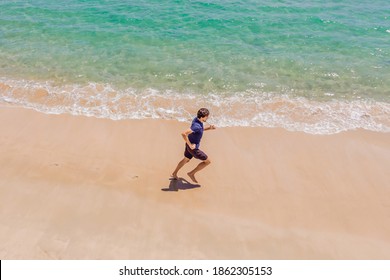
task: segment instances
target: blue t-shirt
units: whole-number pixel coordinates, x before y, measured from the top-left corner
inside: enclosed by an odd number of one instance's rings
[[[194,132],[190,134],[189,133],[188,137],[191,143],[196,144],[196,149],[199,149],[201,139],[204,131],[203,124],[198,118],[194,118],[191,125],[191,130]]]

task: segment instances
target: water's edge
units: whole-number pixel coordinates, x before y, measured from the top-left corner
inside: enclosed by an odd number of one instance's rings
[[[210,93],[201,95],[192,93],[179,93],[172,91],[161,91],[154,89],[148,89],[141,91],[133,89],[120,90],[108,84],[66,85],[59,86],[52,83],[10,79],[2,77],[0,81],[0,102],[21,107],[33,109],[48,114],[60,114],[64,113],[116,120],[127,119],[158,119],[175,120],[186,122],[191,120],[199,108],[207,107],[211,112],[210,122],[220,127],[242,126],[247,127],[280,127],[292,131],[300,131],[311,134],[332,134],[360,128],[380,132],[390,132],[390,104],[369,99],[346,100],[332,99],[325,101],[310,100],[306,98],[283,94],[260,92],[239,92],[233,95],[223,95]]]

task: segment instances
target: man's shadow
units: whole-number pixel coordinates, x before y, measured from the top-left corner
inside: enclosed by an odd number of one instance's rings
[[[180,177],[181,178],[173,179],[171,177],[170,182],[170,184],[168,188],[166,188],[160,189],[163,191],[173,191],[177,192],[179,190],[187,190],[202,187],[198,184],[193,184],[189,182],[185,179]]]

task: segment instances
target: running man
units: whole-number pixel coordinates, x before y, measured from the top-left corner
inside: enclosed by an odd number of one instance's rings
[[[177,173],[184,165],[190,161],[193,157],[202,161],[195,169],[187,173],[193,182],[198,183],[195,177],[196,173],[204,168],[211,163],[210,159],[208,157],[204,152],[199,149],[201,139],[203,135],[203,131],[211,130],[216,128],[213,124],[204,129],[203,123],[206,122],[209,116],[209,110],[205,108],[200,108],[197,114],[197,117],[193,119],[192,123],[190,128],[183,132],[181,134],[185,142],[185,148],[184,157],[178,164],[175,170],[172,174],[172,179],[178,179]]]

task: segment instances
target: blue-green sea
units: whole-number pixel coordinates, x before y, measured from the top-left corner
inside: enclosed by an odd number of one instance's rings
[[[131,119],[156,118],[189,121],[200,107],[208,107],[212,113],[210,121],[220,126],[248,126],[283,127],[289,130],[321,134],[330,134],[359,128],[390,133],[390,0],[347,0],[343,1],[303,0],[136,0],[60,0],[56,1],[38,0],[0,0],[0,102],[34,109],[47,113],[67,113],[115,119]]]

